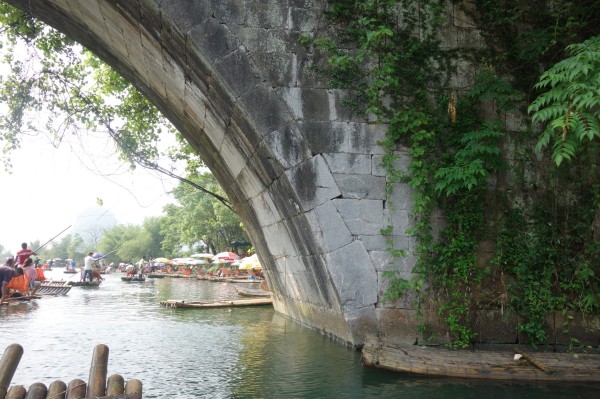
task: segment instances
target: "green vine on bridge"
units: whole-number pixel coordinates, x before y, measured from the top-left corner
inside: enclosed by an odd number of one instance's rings
[[[563,56],[567,45],[589,37],[599,20],[596,4],[577,5],[572,1],[556,1],[550,9],[543,1],[505,1],[478,0],[468,3],[438,0],[329,0],[325,16],[330,27],[300,41],[326,55],[326,61],[313,67],[329,77],[332,86],[348,90],[354,94],[347,104],[366,120],[385,124],[388,128],[383,146],[387,152],[382,163],[387,173],[389,192],[397,182],[408,183],[414,190],[414,226],[407,232],[417,238],[416,261],[411,280],[403,279],[397,271],[384,272],[390,286],[383,298],[391,302],[411,289],[418,293],[418,302],[434,303],[453,348],[467,347],[477,338],[473,318],[479,309],[508,309],[518,320],[517,332],[525,334],[532,345],[546,343],[548,336],[545,318],[549,312],[579,310],[589,314],[598,312],[598,248],[589,237],[598,203],[589,184],[572,180],[573,170],[553,170],[548,186],[536,186],[539,195],[530,194],[535,178],[517,178],[512,176],[528,176],[538,156],[530,149],[531,132],[506,132],[506,115],[524,112],[529,97],[544,84],[533,87],[540,70]],[[471,27],[486,44],[466,49],[449,45],[441,31],[453,29],[456,13],[473,22]],[[551,206],[546,214],[537,212],[511,193],[512,189],[524,191],[528,201],[549,198],[550,205],[541,200],[537,207]],[[478,71],[475,81],[468,88],[458,85],[458,66]],[[407,174],[395,168],[399,148],[404,148],[411,159]],[[393,228],[391,224],[381,232],[386,236],[390,253],[395,257],[405,256],[407,252],[393,247]],[[445,226],[435,232],[430,225],[435,208],[443,210]],[[480,261],[480,246],[491,241],[495,249],[491,261]],[[569,193],[579,208],[573,212],[556,193],[556,189]],[[420,330],[425,336],[432,331],[424,314],[420,314],[422,322]],[[594,178],[594,171],[585,171],[586,181]],[[546,104],[542,102],[532,111],[539,111]],[[584,157],[594,157],[590,149]],[[565,334],[570,332],[566,321]]]

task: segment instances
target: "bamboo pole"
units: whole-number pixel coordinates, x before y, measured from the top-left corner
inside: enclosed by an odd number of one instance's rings
[[[47,392],[47,388],[44,383],[39,382],[37,382],[32,384],[29,388],[26,397],[25,395],[25,399],[46,399]]]
[[[27,392],[24,386],[20,385],[16,385],[11,387],[10,388],[6,396],[6,399],[24,399],[26,395]]]
[[[114,395],[118,395],[124,393],[124,378],[120,375],[114,374],[109,377],[107,381],[106,394],[107,396]]]
[[[86,384],[83,380],[79,379],[75,379],[70,381],[68,385],[66,399],[78,399],[85,398],[86,392]]]
[[[88,380],[88,386],[86,398],[91,398],[105,395],[107,372],[109,349],[106,345],[98,344],[94,349]]]
[[[48,388],[48,392],[46,398],[47,399],[65,399],[65,397],[67,389],[67,385],[63,381],[57,380],[52,382]]]
[[[23,349],[21,345],[17,344],[11,344],[6,348],[2,357],[0,360],[0,399],[5,399],[6,394],[18,365],[23,354]]]

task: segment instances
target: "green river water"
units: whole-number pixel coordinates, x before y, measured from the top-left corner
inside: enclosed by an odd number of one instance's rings
[[[104,343],[110,348],[108,374],[121,374],[126,380],[136,378],[143,382],[143,398],[421,398],[425,399],[476,398],[600,398],[600,386],[590,384],[530,384],[415,377],[361,366],[359,353],[335,342],[274,312],[271,307],[220,309],[170,309],[159,306],[159,301],[170,299],[202,300],[238,298],[232,284],[197,281],[193,279],[148,279],[143,283],[125,283],[120,280],[121,274],[105,275],[105,280],[99,288],[74,288],[65,296],[43,298],[35,301],[4,306],[0,310],[0,351],[13,342],[23,346],[24,353],[12,383],[27,386],[37,381],[48,384],[57,379],[67,382],[78,377],[87,382],[94,346]],[[54,279],[69,279],[60,268],[45,274]]]

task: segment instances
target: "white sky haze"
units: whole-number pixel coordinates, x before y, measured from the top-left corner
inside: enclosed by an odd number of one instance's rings
[[[102,209],[111,211],[118,223],[141,224],[145,217],[161,215],[163,206],[172,201],[168,192],[178,184],[175,180],[139,167],[133,173],[118,160],[110,139],[85,136],[84,149],[74,135],[72,141],[66,140],[56,149],[51,145],[47,137],[30,137],[24,136],[21,148],[11,155],[12,175],[0,169],[0,180],[3,194],[0,203],[0,244],[15,253],[23,242],[32,242],[38,238],[42,244],[70,225],[74,225],[77,217],[83,210],[98,207],[97,197],[103,200]],[[63,234],[70,234],[69,229]]]

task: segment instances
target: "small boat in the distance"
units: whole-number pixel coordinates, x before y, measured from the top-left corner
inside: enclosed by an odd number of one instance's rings
[[[125,282],[144,282],[146,277],[137,275],[135,276],[125,276],[121,277],[121,280]]]

